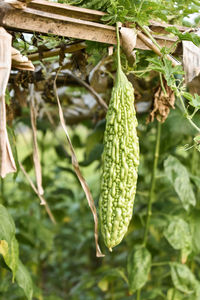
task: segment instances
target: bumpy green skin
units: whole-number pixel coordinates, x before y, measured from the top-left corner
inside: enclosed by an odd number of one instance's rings
[[[113,89],[106,120],[106,127],[104,137],[103,168],[101,183],[101,194],[99,206],[102,233],[106,245],[112,252],[112,248],[119,244],[127,231],[132,215],[134,199],[136,190],[138,163],[139,165],[139,143],[136,130],[137,124],[137,120],[135,115],[134,102],[134,94],[133,87],[119,66],[118,70],[116,83]]]

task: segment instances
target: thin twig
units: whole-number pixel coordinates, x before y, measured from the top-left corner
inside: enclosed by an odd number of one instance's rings
[[[61,52],[61,48],[55,48],[55,49],[42,52],[42,53],[41,57],[39,53],[36,53],[38,52],[28,55],[28,59],[32,61],[37,61],[38,59],[38,64],[41,58],[43,59],[58,56]],[[77,41],[79,42],[73,42],[75,43],[65,45],[64,53],[72,53],[83,49],[87,46],[81,41]]]
[[[34,89],[34,83],[30,84],[30,113],[32,130],[33,146],[33,159],[35,172],[37,187],[37,189],[40,195],[44,195],[44,191],[42,185],[42,172],[39,155],[39,151],[37,139],[37,131],[36,122],[37,114],[35,106]]]
[[[48,204],[42,195],[41,196],[37,189],[32,180],[28,174],[25,170],[23,166],[19,160],[19,165],[21,170],[29,183],[33,190],[37,195],[39,198],[42,204],[43,205],[44,205],[46,211],[50,218],[52,222],[52,223],[56,224],[56,221],[48,205]]]
[[[71,71],[67,70],[66,69],[65,74],[66,74],[70,76],[80,84],[86,88],[95,98],[98,104],[103,108],[106,113],[108,109],[107,103],[106,105],[105,101],[102,98],[91,86],[81,79],[72,73]]]
[[[80,169],[73,146],[70,139],[67,128],[65,122],[63,113],[62,109],[58,95],[56,84],[56,81],[60,68],[59,68],[56,74],[56,76],[54,82],[54,90],[55,96],[57,100],[61,125],[66,135],[68,143],[70,148],[71,154],[72,164],[75,172],[77,176],[84,191],[90,208],[93,215],[94,221],[94,232],[96,248],[96,256],[99,257],[103,257],[104,255],[102,253],[98,243],[98,220],[97,213],[94,201],[91,193],[87,183],[84,178],[80,170]]]

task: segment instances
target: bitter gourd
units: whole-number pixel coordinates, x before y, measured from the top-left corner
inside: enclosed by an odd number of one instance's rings
[[[118,64],[115,84],[113,88],[110,102],[106,117],[106,127],[104,135],[104,141],[103,162],[101,184],[101,193],[99,205],[99,209],[102,234],[106,245],[111,252],[113,247],[120,243],[128,229],[128,226],[132,216],[133,206],[136,189],[138,165],[139,165],[139,143],[136,129],[137,125],[136,115],[134,105],[134,91],[132,85],[128,80],[121,67],[120,54],[120,47],[118,27],[117,26],[118,49]]]

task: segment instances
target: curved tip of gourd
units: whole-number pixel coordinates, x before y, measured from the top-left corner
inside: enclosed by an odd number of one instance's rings
[[[110,246],[109,251],[112,252],[112,248]]]

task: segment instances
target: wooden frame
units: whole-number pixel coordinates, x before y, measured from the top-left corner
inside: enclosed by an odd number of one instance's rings
[[[21,1],[16,1],[9,4],[4,1],[0,1],[0,25],[8,29],[16,30],[26,32],[35,32],[45,34],[52,34],[60,36],[93,41],[114,45],[117,41],[116,40],[115,27],[103,24],[101,20],[102,16],[106,14],[99,11],[81,8],[63,4],[50,2],[42,0],[32,0],[31,2],[25,3]],[[154,35],[160,46],[170,47],[177,39],[168,36],[158,35]],[[137,39],[136,48],[146,50],[150,48],[138,37]],[[152,22],[152,26],[156,31],[156,28],[163,28],[162,33],[165,32],[166,23],[163,25],[159,23],[156,24]],[[131,30],[129,27],[127,30]],[[181,29],[184,30],[183,26]]]

